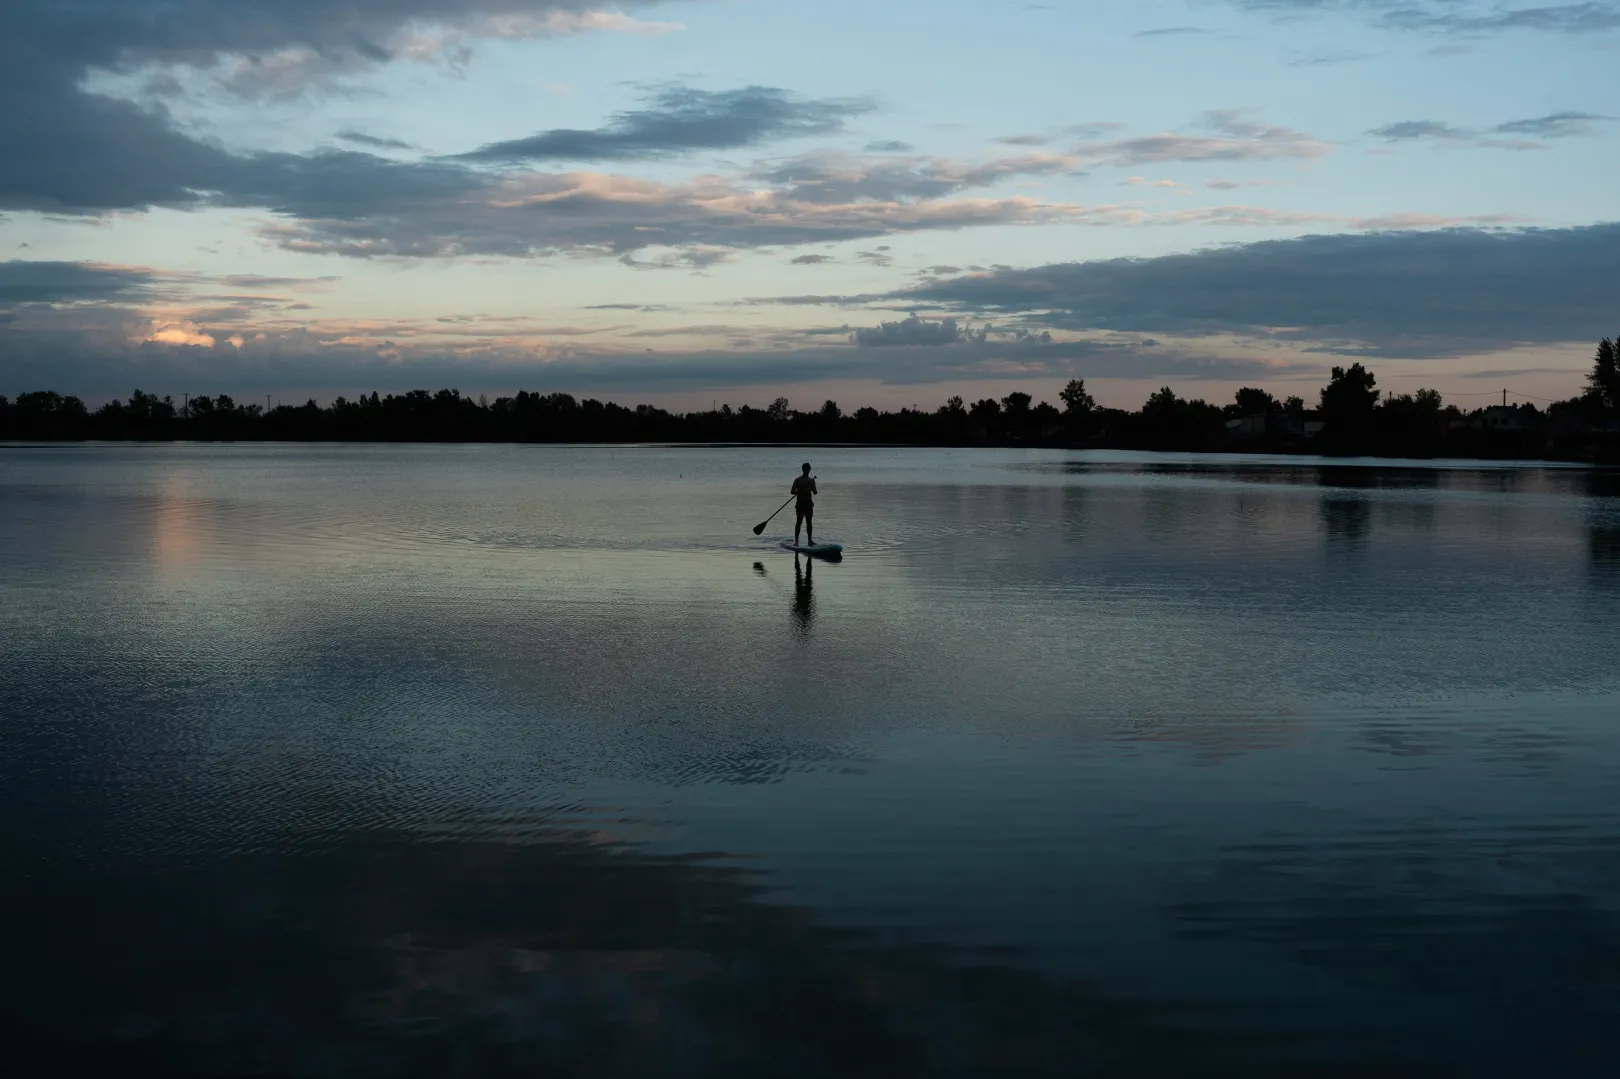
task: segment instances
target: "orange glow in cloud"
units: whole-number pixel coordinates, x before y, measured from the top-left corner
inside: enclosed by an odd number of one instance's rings
[[[166,322],[153,321],[151,332],[143,339],[147,342],[176,345],[213,348],[216,343],[216,338],[200,330],[195,324],[188,322]]]

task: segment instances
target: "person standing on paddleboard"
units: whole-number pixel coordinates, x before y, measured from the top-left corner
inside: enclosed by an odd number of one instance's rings
[[[819,493],[815,479],[811,475],[811,464],[805,463],[802,467],[802,474],[794,480],[790,487],[790,493],[796,497],[796,517],[794,537],[794,545],[798,546],[801,526],[804,528],[809,545],[814,546],[813,530],[813,513],[814,507],[813,496]]]

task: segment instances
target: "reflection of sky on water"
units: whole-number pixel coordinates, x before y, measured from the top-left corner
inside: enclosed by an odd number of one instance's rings
[[[424,1073],[455,1043],[557,1067],[602,1059],[580,1030],[633,1031],[638,1060],[685,1059],[698,1075],[726,1041],[755,1069],[766,1054],[849,1071],[836,1042],[867,1046],[873,1074],[904,1074],[930,1052],[964,1075],[1027,1052],[1037,1073],[1133,1050],[1166,1067],[1224,1052],[1242,1069],[1274,1052],[1523,1066],[1545,1034],[1569,1065],[1595,1044],[1615,1002],[1616,668],[1617,500],[1600,475],[1579,470],[1433,469],[1178,459],[1007,453],[817,450],[822,528],[850,549],[840,565],[795,558],[748,534],[803,451],[585,450],[521,447],[57,448],[0,453],[0,714],[8,723],[0,808],[35,825],[0,838],[8,863],[38,868],[0,889],[0,909],[54,929],[23,947],[21,987],[0,996],[6,1013],[87,1036],[220,1057],[275,1043]],[[299,989],[332,954],[340,971],[314,995]]]

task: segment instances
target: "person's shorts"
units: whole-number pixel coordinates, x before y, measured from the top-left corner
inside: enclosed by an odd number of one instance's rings
[[[812,515],[814,506],[813,502],[806,500],[797,501],[796,508],[796,513],[807,516]]]

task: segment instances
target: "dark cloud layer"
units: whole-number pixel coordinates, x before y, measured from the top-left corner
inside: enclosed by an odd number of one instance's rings
[[[13,337],[8,364],[0,367],[0,395],[49,387],[90,397],[127,394],[134,386],[151,391],[229,393],[382,391],[451,386],[467,391],[558,390],[570,392],[667,392],[855,380],[922,386],[968,381],[1060,380],[1068,378],[1261,380],[1301,370],[1146,343],[1101,341],[973,340],[868,350],[846,344],[764,349],[581,352],[543,359],[491,350],[468,355],[462,350],[431,347],[366,347],[308,333],[208,347],[180,347],[131,341],[115,334],[91,335],[74,332],[40,332]]]
[[[310,153],[233,153],[178,130],[162,113],[84,89],[93,71],[216,63],[292,49],[387,62],[419,36],[529,33],[520,24],[594,25],[584,0],[115,0],[14,0],[0,9],[0,100],[24,104],[0,111],[0,208],[87,214],[155,207],[250,207],[267,209],[281,218],[262,233],[288,250],[359,257],[536,256],[577,250],[622,255],[648,248],[680,248],[680,255],[640,260],[639,265],[702,266],[726,257],[720,249],[866,238],[913,231],[1052,220],[1074,210],[1023,198],[925,201],[1002,177],[1063,167],[1052,160],[999,161],[972,168],[937,162],[867,166],[790,181],[797,190],[763,192],[709,179],[667,186],[604,174],[493,170],[453,159],[398,161],[361,149],[328,149]],[[666,86],[646,109],[623,114],[598,131],[550,132],[480,152],[489,161],[542,157],[618,158],[747,145],[767,139],[829,131],[870,106],[859,100],[805,100],[762,86],[718,93]],[[352,131],[341,136],[353,146],[385,150],[390,140]],[[826,205],[827,190],[849,184],[856,205]],[[872,191],[894,192],[887,204]]]
[[[928,345],[950,345],[963,340],[963,330],[954,319],[931,321],[913,315],[901,321],[885,322],[876,327],[857,329],[854,336],[856,344],[863,347],[874,347]]]
[[[925,302],[958,312],[1036,315],[1057,328],[1178,334],[1238,334],[1290,340],[1325,349],[1411,357],[1458,355],[1523,345],[1592,340],[1613,332],[1620,315],[1620,223],[1580,228],[1500,231],[1475,229],[1320,236],[1263,242],[1149,259],[1122,259],[998,271],[924,283],[891,296],[897,302]]]
[[[7,0],[0,12],[0,178],[0,208],[85,212],[211,202],[295,208],[308,190],[320,201],[356,201],[373,182],[396,191],[477,182],[430,166],[397,165],[365,154],[235,155],[176,131],[165,116],[130,102],[92,94],[81,85],[90,72],[153,64],[207,65],[228,58],[297,47],[330,54],[362,54],[379,63],[388,60],[399,37],[416,26],[437,25],[477,32],[499,19],[576,15],[588,9],[585,0],[160,0]]]
[[[0,311],[24,304],[52,304],[136,299],[157,280],[158,275],[148,270],[87,263],[12,260],[0,263]]]
[[[467,390],[560,389],[572,392],[631,389],[669,391],[857,379],[913,385],[986,380],[1060,379],[1069,377],[1257,379],[1291,372],[1262,361],[1212,356],[1197,350],[1129,340],[1053,340],[1050,334],[984,325],[971,330],[949,317],[935,321],[914,316],[878,327],[810,332],[716,325],[640,330],[632,337],[741,333],[729,349],[646,350],[572,343],[597,331],[587,327],[487,327],[478,319],[416,319],[356,327],[297,323],[285,318],[255,327],[260,296],[211,296],[208,301],[243,300],[236,306],[192,311],[183,319],[142,310],[146,300],[182,301],[185,284],[145,270],[84,264],[0,262],[0,395],[49,388],[96,397],[127,393],[132,386],[163,392],[341,391],[456,386]],[[803,345],[804,336],[852,337],[850,343]],[[555,339],[542,349],[507,339],[520,328],[520,337]],[[645,305],[607,304],[601,309],[654,309]]]
[[[734,149],[778,139],[826,134],[840,130],[847,119],[873,109],[871,103],[860,99],[806,100],[774,87],[754,86],[725,91],[708,91],[682,86],[659,88],[647,108],[619,113],[605,127],[593,130],[555,129],[524,138],[496,143],[459,156],[468,160],[499,162],[556,160],[581,162],[645,158],[697,151]]]

